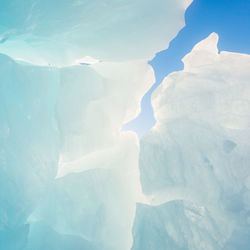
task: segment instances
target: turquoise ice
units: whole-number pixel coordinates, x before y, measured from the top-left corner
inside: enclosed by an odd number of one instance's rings
[[[248,249],[249,243],[250,176],[249,167],[249,116],[250,102],[249,77],[250,55],[225,52],[218,54],[217,47],[218,36],[214,33],[194,47],[192,51],[183,58],[184,70],[170,74],[154,92],[152,102],[157,124],[140,142],[135,133],[121,131],[122,125],[136,117],[140,110],[140,101],[155,81],[153,69],[147,63],[157,51],[167,48],[168,44],[184,25],[184,13],[190,1],[84,1],[15,1],[1,2],[0,32],[0,163],[0,250],[116,250],[241,249]]]

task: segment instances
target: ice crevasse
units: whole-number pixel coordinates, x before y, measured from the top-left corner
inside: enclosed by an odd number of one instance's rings
[[[71,1],[27,1],[25,5],[17,1],[3,1],[1,18],[0,71],[0,180],[0,250],[70,250],[95,250],[236,249],[247,249],[249,244],[250,172],[248,165],[249,157],[249,76],[250,56],[225,52],[217,54],[217,35],[213,34],[195,46],[191,53],[183,59],[185,68],[168,76],[154,94],[152,101],[158,123],[139,143],[135,133],[119,131],[122,125],[136,116],[139,110],[139,101],[154,82],[153,69],[146,63],[156,52],[164,48],[183,25],[184,1],[158,1],[153,5],[160,9],[156,18],[149,1],[140,10],[141,1],[115,1],[112,5],[118,13],[114,16],[107,0],[98,5],[96,1]],[[88,55],[97,58],[102,61],[89,66],[71,65]],[[147,19],[133,25],[136,16],[144,16],[145,12],[150,14]],[[163,22],[168,23],[164,31],[157,27]],[[111,12],[102,12],[104,7]],[[17,11],[26,14],[18,16]],[[145,23],[151,24],[145,30]],[[138,51],[138,42],[142,44]],[[74,10],[75,16],[69,15]]]

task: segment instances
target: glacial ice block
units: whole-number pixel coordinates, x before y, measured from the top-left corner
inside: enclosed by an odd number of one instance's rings
[[[124,122],[136,116],[139,110],[139,101],[144,93],[148,90],[154,81],[154,77],[152,69],[146,62],[138,61],[116,63],[108,62],[102,62],[89,66],[78,66],[59,68],[48,66],[37,66],[22,62],[18,62],[2,54],[0,60],[1,67],[0,74],[1,79],[0,148],[1,178],[0,205],[0,250],[14,250],[49,249],[99,249],[116,250],[122,244],[122,250],[130,249],[132,242],[132,228],[136,207],[136,202],[143,199],[139,178],[138,159],[138,154],[139,147],[136,135],[130,132],[121,132],[120,128]],[[43,236],[47,241],[40,240]]]
[[[45,0],[41,1],[29,0],[24,1],[20,0],[1,0],[0,31],[0,52],[8,55],[14,58],[21,58],[26,61],[36,64],[50,64],[59,66],[72,64],[76,61],[86,56],[90,56],[102,60],[108,60],[115,61],[119,60],[148,59],[152,58],[155,53],[166,48],[171,40],[184,25],[184,14],[185,10],[190,3],[190,0],[157,0],[153,1],[147,0],[123,0],[119,1],[115,0],[104,1],[94,0],[90,1],[80,0]]]
[[[190,54],[184,56],[184,70],[173,73],[166,78],[153,94],[152,102],[157,122],[155,127],[142,139],[140,147],[140,168],[142,188],[144,192],[152,197],[151,206],[138,206],[133,232],[134,238],[133,250],[146,249],[163,249],[168,247],[172,249],[249,249],[250,241],[250,222],[249,218],[250,210],[249,202],[250,188],[249,182],[250,176],[250,145],[249,141],[250,135],[250,90],[249,79],[250,55],[222,52],[218,55],[217,46],[218,36],[213,33],[206,39],[195,46]],[[157,238],[156,231],[160,234]],[[159,240],[163,243],[159,246]],[[180,215],[184,218],[179,220]],[[164,239],[165,235],[168,240]]]

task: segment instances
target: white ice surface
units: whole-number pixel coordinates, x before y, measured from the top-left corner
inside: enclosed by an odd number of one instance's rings
[[[168,76],[153,94],[152,101],[157,122],[155,127],[142,140],[140,147],[140,169],[143,191],[152,197],[152,204],[155,208],[140,207],[141,213],[135,223],[134,235],[140,235],[142,223],[147,223],[148,218],[153,217],[158,213],[162,214],[161,221],[164,221],[162,225],[152,219],[151,223],[153,224],[151,231],[158,230],[167,235],[168,241],[159,243],[156,237],[146,238],[157,249],[164,249],[168,247],[172,249],[248,249],[250,227],[249,220],[250,206],[249,208],[250,145],[249,141],[250,135],[250,55],[225,52],[218,54],[217,46],[218,36],[213,32],[208,38],[196,45],[190,53],[184,57],[184,71],[175,72]],[[143,249],[143,240],[134,242],[134,249]],[[182,220],[178,219],[180,213],[185,215]],[[168,216],[173,213],[172,218]]]

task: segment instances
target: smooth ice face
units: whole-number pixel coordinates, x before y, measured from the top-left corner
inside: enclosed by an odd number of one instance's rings
[[[20,58],[26,61],[36,64],[68,65],[86,56],[90,56],[102,60],[109,60],[113,61],[120,60],[140,59],[144,58],[148,59],[152,58],[155,53],[166,48],[171,40],[184,25],[184,14],[185,8],[190,4],[190,0],[158,0],[154,1],[144,0],[106,0],[102,1],[96,0],[52,0],[45,0],[41,1],[29,0],[24,1],[20,0],[1,0],[0,31],[0,52],[8,55],[14,58]]]
[[[62,86],[58,103],[58,122],[62,132],[63,144],[60,154],[60,159],[58,173],[58,178],[72,172],[79,172],[90,169],[99,168],[107,168],[114,157],[119,159],[120,153],[124,150],[119,146],[124,144],[122,139],[120,130],[123,124],[137,115],[139,111],[139,101],[154,82],[154,76],[152,68],[143,61],[134,61],[130,62],[115,63],[109,62],[96,64],[90,67],[77,66],[73,68],[66,68],[62,70],[61,77]]]
[[[57,177],[50,189],[44,196],[29,220],[31,224],[31,233],[28,239],[28,249],[35,249],[43,244],[32,237],[38,237],[35,232],[41,230],[45,235],[50,231],[56,232],[61,239],[64,235],[77,236],[86,241],[93,249],[122,250],[130,249],[132,244],[132,229],[136,208],[136,202],[144,200],[141,190],[138,165],[139,146],[136,135],[130,132],[120,132],[120,128],[124,122],[137,114],[139,100],[154,81],[154,76],[151,67],[145,63],[140,61],[119,63],[102,63],[87,67],[78,66],[60,69],[61,82],[57,110],[57,119],[62,141],[59,157],[59,165]]]
[[[60,147],[59,138],[60,138],[55,115],[56,105],[60,85],[58,69],[51,70],[45,67],[38,67],[30,65],[22,65],[17,63],[10,58],[4,55],[0,55],[0,76],[1,80],[0,87],[0,249],[12,250],[21,249],[25,246],[29,229],[27,219],[39,202],[41,197],[49,188],[56,174],[57,170],[58,156]]]
[[[134,245],[132,249],[184,249],[249,249],[250,222],[249,218],[250,210],[249,202],[250,188],[249,182],[250,176],[249,160],[250,150],[249,138],[250,134],[249,128],[250,118],[250,89],[249,80],[250,56],[226,52],[217,53],[217,45],[218,35],[211,34],[208,38],[196,45],[190,54],[183,59],[185,70],[170,74],[155,92],[152,99],[157,123],[150,133],[142,139],[140,150],[140,166],[142,187],[145,193],[152,196],[152,205],[157,207],[138,206],[134,227]],[[156,230],[161,232],[163,238],[155,237],[154,233]],[[145,225],[151,225],[149,229],[145,229]],[[146,238],[139,236],[147,234]],[[164,241],[164,235],[169,239]]]

